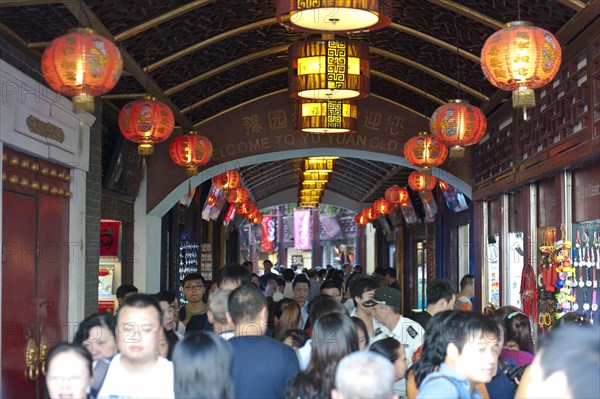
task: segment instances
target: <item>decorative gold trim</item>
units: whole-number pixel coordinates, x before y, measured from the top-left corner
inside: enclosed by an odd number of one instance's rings
[[[64,131],[59,127],[48,122],[43,122],[31,114],[26,121],[28,127],[31,132],[38,135],[61,143],[64,141],[65,137]]]

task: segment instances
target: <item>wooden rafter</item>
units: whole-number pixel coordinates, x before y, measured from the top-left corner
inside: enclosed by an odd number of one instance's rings
[[[386,184],[387,184],[389,180],[399,173],[404,167],[400,165],[396,165],[382,177],[379,180],[369,191],[366,195],[363,196],[359,202],[363,203],[371,196],[380,188]]]
[[[427,0],[430,2],[439,6],[447,9],[471,19],[477,22],[485,25],[497,30],[504,28],[505,24],[490,17],[484,14],[450,0]]]

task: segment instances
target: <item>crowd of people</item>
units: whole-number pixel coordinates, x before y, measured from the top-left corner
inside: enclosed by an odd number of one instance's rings
[[[581,316],[568,315],[535,346],[530,319],[514,307],[502,307],[488,315],[473,311],[469,298],[473,296],[473,276],[467,275],[461,281],[458,295],[448,280],[434,279],[427,283],[427,308],[411,319],[402,314],[403,297],[393,269],[378,269],[369,277],[360,266],[347,265],[298,273],[292,269],[274,270],[269,261],[262,276],[254,275],[248,265],[229,265],[224,267],[217,282],[209,287],[201,274],[188,274],[182,281],[186,304],[180,307],[177,295],[168,291],[152,295],[140,294],[133,285],[120,286],[117,292],[119,307],[116,316],[106,313],[93,314],[82,321],[72,343],[57,344],[48,354],[46,378],[49,398],[94,398],[357,398],[586,398],[600,396],[600,332]]]

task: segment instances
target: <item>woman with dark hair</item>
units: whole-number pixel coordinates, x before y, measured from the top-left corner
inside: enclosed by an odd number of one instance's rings
[[[377,353],[381,355],[390,361],[394,367],[395,373],[395,382],[405,378],[408,364],[404,347],[398,340],[388,337],[375,342],[370,346],[369,351]]]
[[[367,327],[363,320],[357,317],[351,317],[356,329],[358,338],[359,350],[365,350],[369,345],[369,336]]]
[[[534,346],[532,336],[531,326],[529,318],[524,314],[519,311],[514,311],[508,314],[504,322],[505,327],[504,346],[500,355],[501,357],[513,360],[520,366],[524,366],[529,364],[533,361],[534,355]]]
[[[213,333],[195,332],[185,336],[185,338],[179,341],[173,352],[174,376],[174,386],[175,398],[222,399],[234,397],[233,384],[230,378],[230,370],[232,355],[229,344]]]
[[[50,350],[47,358],[46,377],[46,381],[48,393],[50,399],[67,398],[81,399],[88,398],[88,392],[92,382],[92,358],[90,354],[84,347],[77,343],[61,343]]]
[[[91,355],[94,363],[101,359],[111,359],[118,351],[117,343],[115,337],[116,320],[114,316],[105,312],[90,315],[80,323],[74,338],[73,342],[78,343],[88,350]]]
[[[287,330],[297,328],[300,318],[300,307],[294,300],[285,298],[280,301],[275,303],[273,310],[273,324],[274,326],[273,337],[277,340],[281,341],[284,335]]]
[[[358,339],[355,326],[349,316],[339,313],[331,313],[317,319],[314,326],[312,336],[312,349],[310,361],[307,369],[296,377],[286,393],[286,398],[291,399],[301,398],[306,399],[317,399],[330,398],[330,394],[335,384],[335,374],[338,363],[345,356],[358,350]]]
[[[475,388],[476,384],[489,382],[496,373],[501,334],[499,325],[484,315],[470,312],[458,311],[443,311],[433,316],[428,325],[421,357],[414,367],[415,382],[418,389],[417,399],[422,398],[442,397],[447,398],[481,398],[481,393]]]

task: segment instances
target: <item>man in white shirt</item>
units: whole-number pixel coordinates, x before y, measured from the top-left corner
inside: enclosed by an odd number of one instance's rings
[[[127,299],[118,311],[116,333],[117,345],[120,352],[112,360],[97,398],[102,399],[141,398],[174,398],[174,376],[172,363],[166,359],[158,356],[159,329],[162,328],[162,314],[157,300],[147,295],[137,294]]]
[[[402,316],[400,308],[402,300],[402,294],[400,290],[389,287],[376,289],[372,299],[365,302],[364,306],[374,306],[375,310],[374,313],[376,320],[380,323],[379,330],[375,332],[374,342],[386,337],[390,337],[395,339],[405,346],[405,350],[409,368],[412,364],[412,360],[413,354],[423,343],[425,331],[420,324],[413,320]],[[403,379],[395,384],[394,391],[398,393],[401,397],[406,397],[406,379]]]

